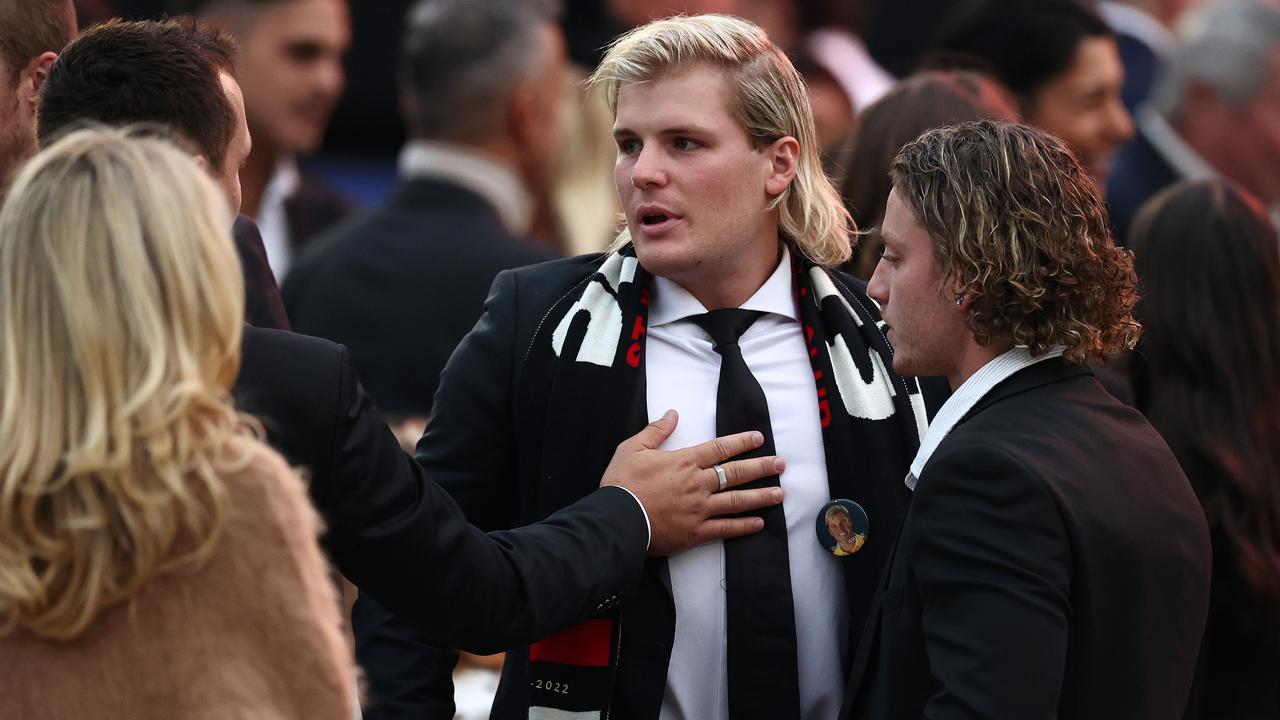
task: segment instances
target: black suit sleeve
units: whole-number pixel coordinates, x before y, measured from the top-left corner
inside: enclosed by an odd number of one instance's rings
[[[522,645],[581,621],[606,597],[635,588],[642,572],[648,536],[644,515],[635,499],[620,488],[603,488],[537,524],[514,530],[487,534],[470,524],[453,498],[410,456],[403,451],[356,380],[344,349],[342,356],[340,413],[329,469],[314,476],[310,493],[329,525],[324,542],[334,562],[355,584],[401,616],[416,623],[435,642],[484,654]],[[476,459],[488,462],[488,451]]]
[[[927,464],[916,492],[908,531],[914,548],[915,577],[922,602],[922,626],[930,670],[940,689],[925,705],[924,717],[932,719],[989,718],[1053,718],[1056,714],[1067,649],[1070,602],[1071,556],[1058,506],[1035,473],[996,448],[960,444],[954,449],[941,449]]]

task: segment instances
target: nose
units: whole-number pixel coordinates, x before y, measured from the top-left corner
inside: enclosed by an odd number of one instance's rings
[[[633,164],[631,175],[634,186],[638,188],[653,187],[659,187],[667,183],[667,175],[658,152],[643,147],[638,153]]]
[[[887,264],[882,258],[877,264],[868,285],[867,290],[868,295],[882,307],[886,304],[889,298],[888,274]]]
[[[341,94],[345,87],[346,77],[342,58],[339,54],[332,57],[326,57],[315,65],[315,77],[316,85],[326,97],[335,98]]]
[[[1112,138],[1117,145],[1126,142],[1134,136],[1134,128],[1131,116],[1118,97],[1111,102],[1110,127]]]

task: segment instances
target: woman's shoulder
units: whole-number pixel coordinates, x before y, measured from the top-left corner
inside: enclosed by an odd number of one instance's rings
[[[313,537],[319,533],[319,520],[311,504],[302,478],[275,450],[253,438],[240,436],[227,439],[223,448],[221,475],[229,497],[230,522],[235,525],[257,525],[261,527],[302,526],[306,533]]]

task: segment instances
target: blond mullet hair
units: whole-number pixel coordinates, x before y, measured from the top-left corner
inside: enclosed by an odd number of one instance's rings
[[[101,610],[131,597],[156,574],[199,568],[212,553],[225,519],[226,491],[219,475],[244,469],[257,447],[250,424],[233,410],[228,391],[239,369],[244,296],[242,275],[229,234],[229,210],[217,188],[188,155],[158,138],[131,138],[118,130],[92,129],[72,133],[33,159],[17,179],[0,214],[0,504],[0,637],[21,629],[49,639],[70,639],[85,633]]]
[[[700,63],[725,71],[730,87],[729,109],[758,149],[787,135],[796,139],[800,148],[797,172],[789,186],[771,202],[769,209],[778,211],[780,231],[814,262],[831,268],[849,260],[855,224],[822,166],[812,113],[805,83],[790,61],[758,26],[737,17],[711,14],[673,17],[648,23],[617,38],[588,82],[594,87],[601,87],[609,107],[616,117],[618,93],[624,85],[652,80]],[[614,245],[615,250],[630,241],[629,229],[623,228]]]

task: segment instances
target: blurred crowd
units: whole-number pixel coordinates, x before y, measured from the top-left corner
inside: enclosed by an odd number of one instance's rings
[[[1146,416],[1174,451],[1204,508],[1214,545],[1210,613],[1186,718],[1280,717],[1280,240],[1280,5],[1260,0],[657,0],[432,0],[363,3],[333,0],[75,0],[0,0],[0,195],[38,152],[85,122],[166,126],[140,132],[138,150],[104,152],[83,136],[69,152],[105,175],[142,163],[158,187],[135,190],[140,197],[178,191],[197,198],[198,217],[74,215],[51,199],[57,177],[22,186],[23,207],[5,205],[3,232],[82,233],[86,248],[135,222],[149,236],[229,221],[205,191],[224,197],[233,209],[242,273],[155,291],[156,302],[182,302],[199,309],[181,334],[216,337],[237,331],[242,308],[251,323],[325,338],[346,346],[361,384],[409,451],[426,426],[445,363],[479,318],[494,278],[506,269],[610,248],[622,226],[613,170],[619,152],[609,103],[586,81],[614,36],[672,13],[726,13],[749,19],[785,50],[806,82],[824,166],[859,229],[845,272],[869,281],[884,250],[879,232],[892,186],[888,169],[901,148],[929,129],[982,119],[1029,124],[1063,140],[1105,197],[1115,243],[1132,251],[1139,282],[1142,338],[1132,353],[1094,368],[1108,391]],[[501,659],[465,655],[455,674],[456,708],[436,705],[425,689],[444,661],[395,613],[360,594],[349,615],[367,718],[487,717]],[[255,474],[288,472],[276,464],[245,466],[244,431],[235,414],[213,409],[191,421],[223,427],[218,462],[242,468],[228,501],[272,516],[252,526],[262,534],[301,490],[285,485],[289,498],[257,497]],[[127,279],[76,267],[93,262],[127,274],[130,260],[96,252],[58,256],[41,281],[64,288]],[[174,564],[209,555],[204,499],[197,488],[172,532],[190,545]],[[311,633],[298,626],[307,647],[272,648],[274,662],[338,663],[339,631]],[[61,354],[67,347],[8,326],[13,310],[0,307],[3,353]],[[289,518],[277,535],[237,535],[260,548],[297,545],[315,518]],[[262,595],[303,596],[328,581],[309,563]],[[56,637],[75,637],[89,627],[90,613],[66,609],[43,619]],[[194,382],[190,368],[212,360],[196,356],[152,374],[177,392]],[[199,231],[164,255],[175,266],[213,252]],[[213,180],[199,183],[175,170],[169,132]],[[0,437],[27,438],[17,399],[5,392]],[[148,453],[197,457],[180,433],[153,440]],[[0,289],[0,303],[45,313],[22,285]],[[144,336],[162,310],[141,308],[123,333]],[[71,674],[45,656],[50,688]],[[2,453],[42,468],[27,445]],[[216,299],[243,285],[247,308]],[[121,346],[122,362],[145,365],[136,348]],[[103,592],[124,598],[137,574]],[[6,386],[57,380],[5,375]],[[355,676],[348,696],[309,700],[355,704]],[[0,574],[0,597],[22,583]],[[172,615],[173,604],[138,609]],[[0,526],[20,520],[4,506]],[[17,661],[5,648],[0,673]],[[23,282],[5,269],[0,284]],[[169,423],[161,402],[154,423]]]

